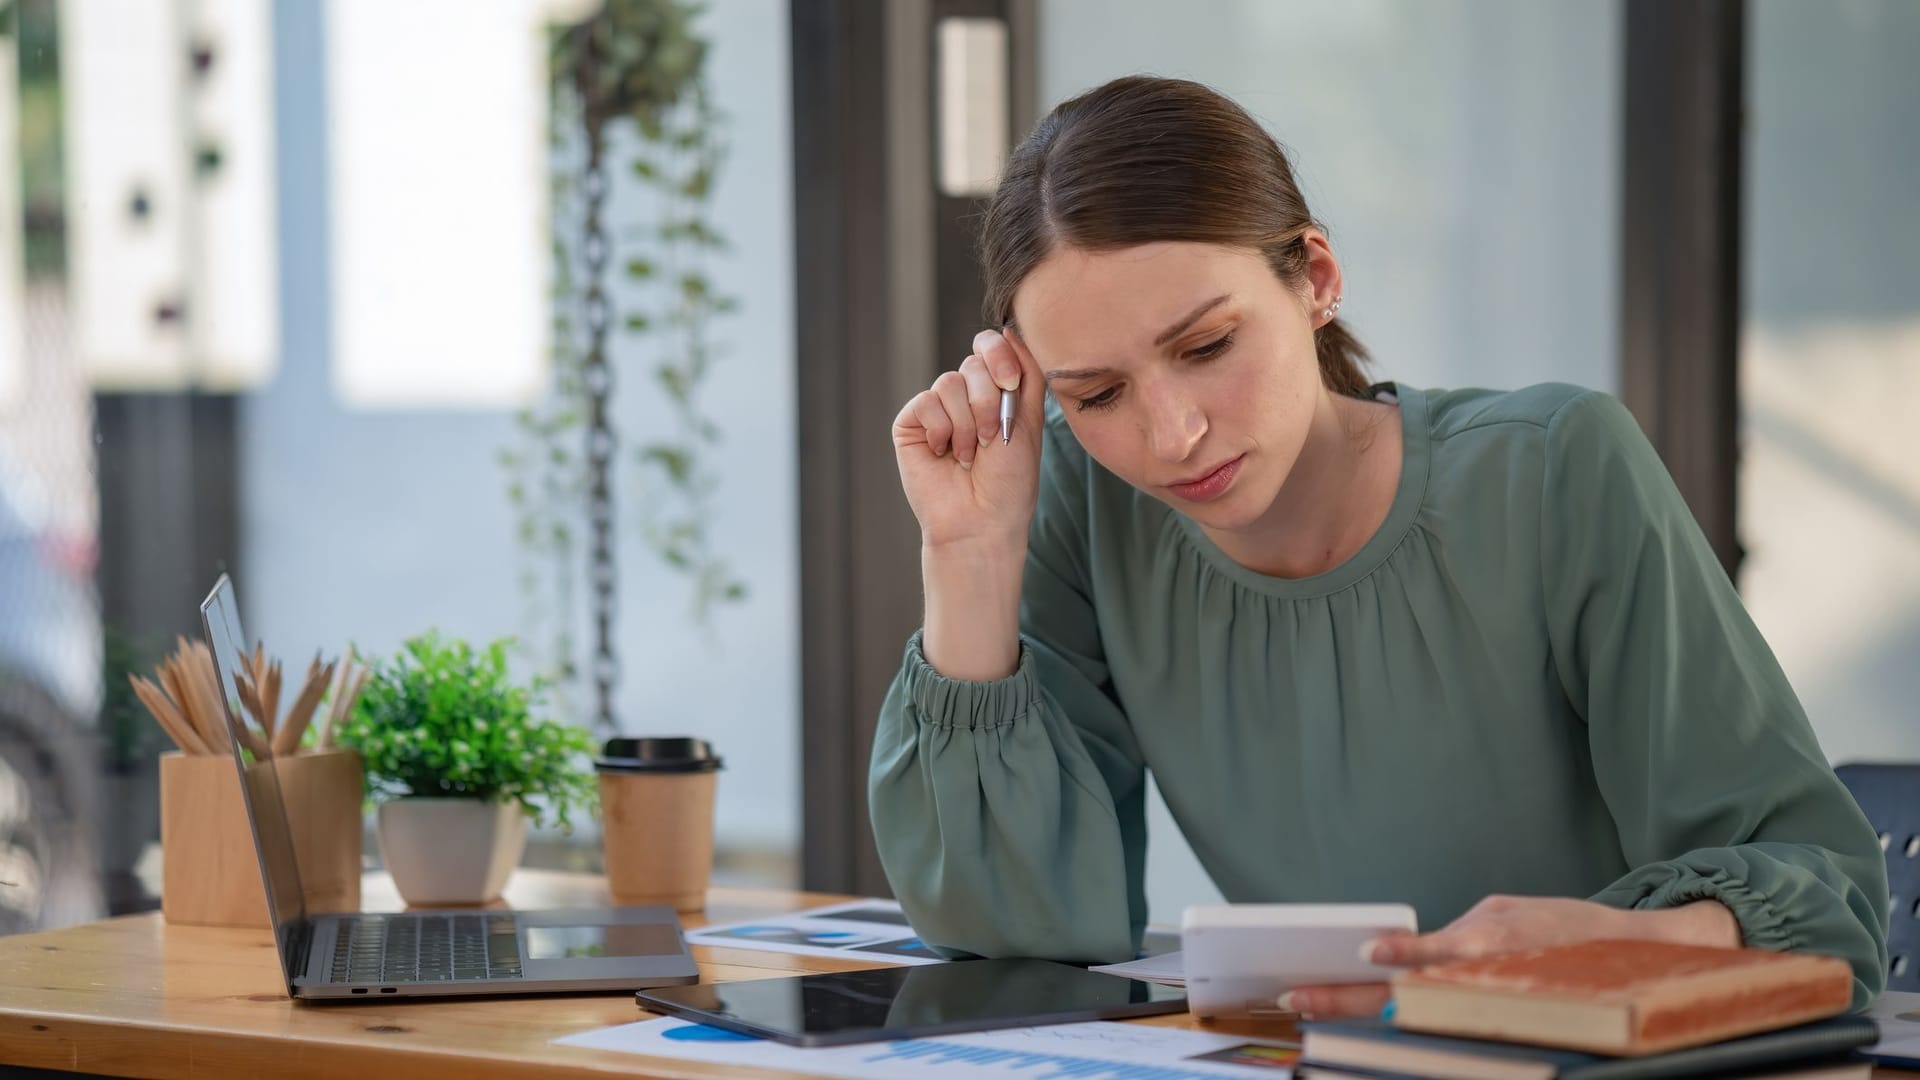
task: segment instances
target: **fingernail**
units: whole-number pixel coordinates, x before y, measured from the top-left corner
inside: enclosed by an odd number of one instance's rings
[[[972,462],[962,460],[957,462],[961,468],[966,471],[970,471],[972,467]]]
[[[1019,390],[1020,380],[1019,372],[1012,375],[1004,379],[996,380],[996,383],[1002,390],[1015,391]]]
[[[994,432],[988,429],[984,429],[979,432],[978,439],[978,443],[981,448],[987,447],[992,440]]]
[[[1360,960],[1365,963],[1376,964],[1382,963],[1380,956],[1382,950],[1380,942],[1376,939],[1365,942],[1360,946],[1358,954]]]

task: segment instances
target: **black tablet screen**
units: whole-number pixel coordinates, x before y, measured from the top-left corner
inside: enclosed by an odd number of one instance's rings
[[[1183,990],[1041,960],[1004,959],[972,961],[646,990],[637,994],[641,1007],[736,1031],[803,1045],[825,1045],[896,1039],[946,1033],[1179,1012],[1186,1006]]]

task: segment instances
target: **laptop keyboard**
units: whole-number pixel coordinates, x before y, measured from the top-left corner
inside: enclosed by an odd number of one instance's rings
[[[337,983],[378,983],[467,981],[520,978],[522,971],[514,916],[507,914],[440,914],[410,914],[380,918],[349,918],[338,920],[339,930],[328,980]]]

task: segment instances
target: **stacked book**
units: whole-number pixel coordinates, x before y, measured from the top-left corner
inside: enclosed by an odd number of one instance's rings
[[[1878,1039],[1878,1025],[1870,1017],[1845,1015],[1853,989],[1850,966],[1836,958],[1752,949],[1722,949],[1631,941],[1606,940],[1408,971],[1395,978],[1393,1021],[1305,1024],[1301,1077],[1428,1078],[1432,1080],[1649,1080],[1690,1077],[1761,1077],[1803,1080],[1866,1080],[1873,1064],[1855,1052]]]

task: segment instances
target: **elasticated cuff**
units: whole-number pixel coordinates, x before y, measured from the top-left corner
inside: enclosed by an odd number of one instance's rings
[[[1729,908],[1739,924],[1744,944],[1751,947],[1779,950],[1792,950],[1799,946],[1785,919],[1765,895],[1721,872],[1708,875],[1676,866],[1674,879],[1658,886],[1633,906],[1644,909],[1665,909],[1705,899],[1717,900]]]
[[[1004,679],[988,681],[955,680],[942,675],[927,662],[922,647],[923,631],[915,631],[907,643],[903,664],[904,688],[909,702],[919,722],[937,727],[973,730],[1010,725],[1022,718],[1041,697],[1030,650],[1022,638],[1016,672]]]

